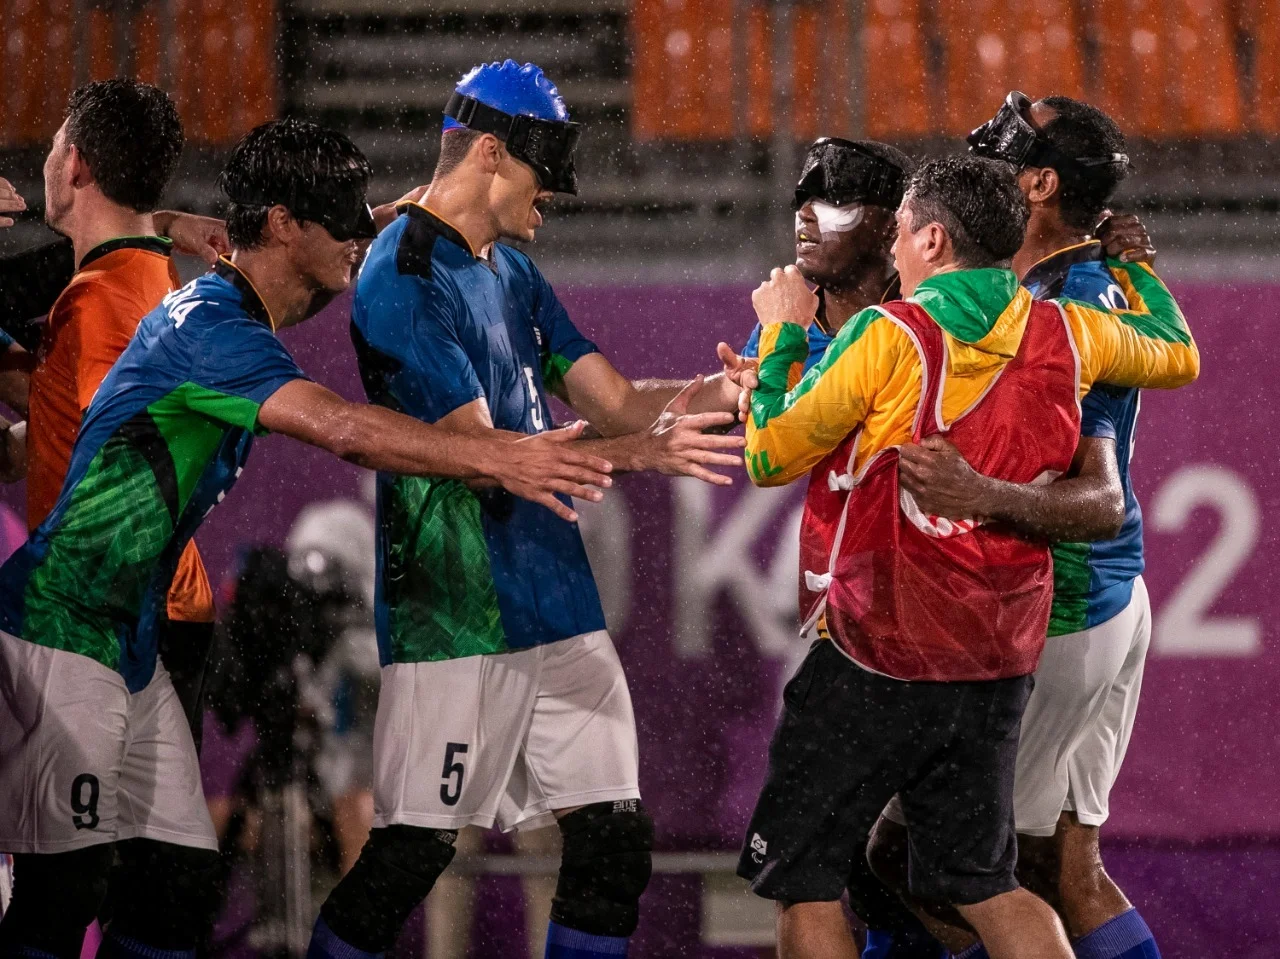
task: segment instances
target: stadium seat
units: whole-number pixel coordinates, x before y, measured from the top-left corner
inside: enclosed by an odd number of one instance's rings
[[[36,144],[45,138],[48,118],[46,98],[46,74],[48,53],[45,39],[51,24],[50,12],[44,0],[20,0],[10,6],[3,45],[3,59],[0,63],[4,76],[4,93],[3,128],[6,145],[22,146]]]
[[[1093,8],[1093,26],[1098,48],[1098,103],[1128,132],[1151,137],[1190,137],[1239,133],[1243,128],[1241,95],[1228,2],[1224,0],[1126,0],[1122,3],[1096,3]]]
[[[635,0],[632,9],[632,28],[634,48],[633,91],[633,133],[640,140],[666,139],[685,140],[730,138],[734,133],[733,97],[732,0],[688,0],[675,4],[660,0]]]
[[[1248,0],[1239,5],[1239,28],[1251,38],[1253,45],[1253,108],[1249,126],[1256,132],[1273,136],[1280,133],[1280,0]]]
[[[1082,46],[1073,0],[1036,0],[1030,3],[1018,3],[1013,0],[958,0],[938,4],[939,30],[944,45],[946,102],[945,127],[948,134],[964,135],[992,113],[1010,89],[1019,89],[1035,98],[1055,94],[1080,97],[1083,93]]]
[[[177,71],[171,85],[189,139],[202,144],[228,144],[276,114],[278,93],[275,43],[277,10],[275,0],[183,0],[175,6],[177,34],[181,38],[180,61],[204,64],[200,71]]]
[[[930,88],[920,0],[870,0],[866,3],[858,50],[862,62],[859,77],[862,93],[863,127],[868,138],[921,137],[932,131],[928,92]]]

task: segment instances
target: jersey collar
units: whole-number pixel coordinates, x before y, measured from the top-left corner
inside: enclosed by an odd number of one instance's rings
[[[111,239],[97,245],[88,252],[79,264],[78,269],[84,269],[92,263],[111,253],[124,249],[136,249],[168,257],[172,255],[173,241],[169,238],[154,235],[150,236],[124,236]]]
[[[226,257],[222,255],[213,269],[214,273],[232,285],[241,294],[241,307],[254,319],[267,325],[274,333],[276,328],[273,318],[261,297],[247,276]]]
[[[438,214],[423,205],[410,201],[398,206],[397,210],[402,213],[406,213],[415,219],[426,222],[434,232],[463,249],[475,260],[480,258],[467,239],[458,229]]]
[[[1083,263],[1104,260],[1105,256],[1101,242],[1095,239],[1066,247],[1040,260],[1029,269],[1022,279],[1021,284],[1031,289],[1038,286],[1051,287],[1057,281],[1065,280],[1066,273],[1073,266]]]

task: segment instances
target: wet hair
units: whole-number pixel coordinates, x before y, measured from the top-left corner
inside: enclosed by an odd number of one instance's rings
[[[925,162],[918,168],[910,181],[904,201],[911,218],[911,231],[915,232],[930,222],[940,223],[951,239],[957,264],[964,268],[982,268],[1006,265],[1022,245],[1029,216],[1028,205],[1008,164],[971,155],[961,155]]]
[[[219,184],[230,200],[226,215],[227,231],[232,244],[239,249],[252,249],[263,244],[268,210],[278,203],[286,206],[297,219],[306,220],[291,204],[304,208],[316,199],[335,192],[364,191],[371,176],[371,167],[361,150],[344,134],[307,121],[288,118],[268,122],[253,129],[240,140],[219,177]],[[270,198],[271,202],[252,202],[249,198]]]
[[[1103,157],[1126,152],[1125,139],[1117,124],[1103,111],[1093,106],[1065,96],[1050,96],[1040,101],[1055,111],[1056,116],[1041,128],[1041,133],[1059,153],[1069,157]],[[1090,230],[1096,225],[1118,186],[1128,174],[1128,164],[1108,164],[1086,168],[1064,164],[1055,168],[1061,181],[1059,208],[1064,223],[1074,229]]]
[[[464,127],[454,128],[443,133],[441,139],[441,148],[434,172],[434,177],[441,177],[450,173],[462,163],[472,146],[484,133]]]
[[[74,145],[85,160],[102,194],[111,201],[140,213],[150,213],[158,207],[165,189],[173,173],[184,144],[183,128],[176,106],[166,93],[156,87],[129,78],[116,78],[90,83],[78,88],[70,95],[66,113],[65,138],[68,144]]]

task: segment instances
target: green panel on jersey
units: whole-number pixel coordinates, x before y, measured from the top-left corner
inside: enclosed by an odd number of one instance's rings
[[[1092,573],[1089,563],[1090,545],[1086,543],[1060,543],[1052,546],[1054,578],[1054,592],[1048,631],[1049,636],[1058,636],[1081,631],[1086,627],[1090,584]]]
[[[260,404],[248,399],[208,389],[191,382],[185,382],[169,395],[183,402],[188,409],[211,417],[222,422],[261,434],[267,432],[258,428],[257,420]]]
[[[169,393],[148,407],[148,411],[166,445],[177,475],[179,504],[184,508],[200,478],[203,470],[225,435],[225,425],[203,416],[192,416],[192,391],[199,391],[203,396],[197,397],[197,403],[207,396],[222,396],[188,383]],[[221,408],[241,412],[235,408],[224,404]]]
[[[87,656],[114,670],[119,666],[118,623],[136,617],[156,558],[164,549],[174,528],[170,511],[147,458],[123,435],[116,433],[101,447],[75,491],[58,527],[62,535],[52,539],[47,555],[28,580],[24,608],[23,636],[34,643]]]
[[[460,481],[398,476],[383,502],[384,540],[388,545],[383,599],[389,611],[393,663],[434,661],[506,651],[506,646],[483,528],[480,502]]]

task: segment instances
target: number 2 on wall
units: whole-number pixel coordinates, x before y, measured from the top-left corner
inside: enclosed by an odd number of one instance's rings
[[[1215,509],[1222,517],[1218,533],[1154,619],[1153,649],[1162,655],[1247,657],[1260,654],[1262,626],[1258,616],[1216,616],[1207,614],[1219,596],[1253,553],[1259,537],[1261,513],[1256,496],[1251,487],[1232,470],[1216,465],[1199,465],[1182,468],[1157,490],[1150,519],[1153,530],[1172,534],[1181,531],[1198,505]]]

